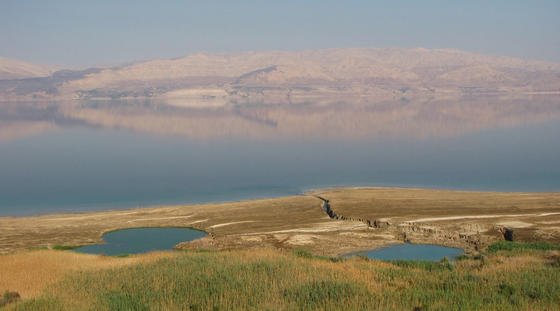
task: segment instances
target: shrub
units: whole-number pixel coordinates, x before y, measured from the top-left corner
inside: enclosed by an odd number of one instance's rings
[[[11,303],[18,301],[20,299],[20,295],[18,292],[12,291],[5,291],[2,297],[2,299],[0,299],[0,307],[4,306]]]
[[[312,258],[315,256],[308,251],[307,250],[298,248],[293,250],[293,254],[298,257],[307,258]]]
[[[67,245],[55,245],[51,248],[54,250],[71,250],[77,248],[77,246]]]

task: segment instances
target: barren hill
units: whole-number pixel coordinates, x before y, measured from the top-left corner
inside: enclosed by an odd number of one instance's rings
[[[0,57],[0,80],[17,79],[40,77],[48,76],[54,72],[54,67],[29,63],[18,60],[5,58]]]
[[[253,52],[222,54],[196,54],[176,59],[154,60],[119,67],[94,70],[64,77],[53,84],[52,79],[34,80],[35,88],[30,88],[28,80],[9,85],[0,83],[0,94],[5,98],[107,98],[160,97],[186,100],[199,99],[221,102],[302,102],[328,98],[358,97],[375,100],[426,97],[457,97],[465,94],[512,93],[558,93],[560,89],[560,64],[525,60],[508,57],[489,56],[450,49],[403,49],[397,48],[375,49],[358,48],[354,49],[330,49],[293,52]],[[41,81],[45,82],[45,87],[41,89]]]

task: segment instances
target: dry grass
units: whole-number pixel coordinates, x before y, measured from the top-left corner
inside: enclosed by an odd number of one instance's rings
[[[122,267],[142,263],[148,263],[163,258],[176,256],[176,253],[168,252],[152,253],[139,256],[133,256],[121,258],[81,254],[72,252],[66,252],[50,250],[37,250],[35,251],[19,252],[7,255],[0,255],[0,265],[1,269],[0,286],[0,291],[3,292],[7,290],[13,291],[17,291],[24,299],[38,296],[46,287],[59,281],[72,272],[98,270]]]
[[[68,273],[65,278],[49,287],[40,297],[10,306],[24,310],[210,310],[214,309],[227,310],[411,310],[415,307],[431,310],[553,310],[560,302],[559,268],[550,263],[546,252],[532,250],[492,253],[481,259],[463,259],[453,263],[399,262],[394,263],[356,259],[335,261],[282,250],[260,249],[248,251],[200,252],[185,252],[171,258],[124,267],[116,266],[112,269],[93,272]]]
[[[347,188],[320,190],[315,192],[321,195],[327,197],[337,211],[348,216],[372,218],[387,218],[409,220],[422,217],[443,216],[479,215],[492,214],[512,214],[560,212],[560,193],[539,193],[466,191],[427,189],[399,188],[389,188],[377,187],[375,188]]]

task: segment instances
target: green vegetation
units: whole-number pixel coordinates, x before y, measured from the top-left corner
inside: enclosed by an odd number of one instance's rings
[[[293,250],[293,254],[298,257],[305,258],[319,258],[320,256],[313,255],[312,253],[307,250],[299,248],[297,248]]]
[[[504,241],[500,241],[490,245],[486,250],[491,253],[495,253],[499,251],[506,251],[510,252],[515,251],[523,251],[534,250],[539,251],[556,250],[560,250],[560,245],[546,242],[522,242]]]
[[[69,245],[55,245],[51,248],[54,250],[63,250],[61,251],[67,250],[71,250],[77,248],[77,246]]]
[[[330,280],[323,280],[319,281],[315,280],[315,281],[308,282],[292,287],[285,289],[282,296],[288,301],[294,302],[299,309],[318,309],[327,310],[332,307],[333,303],[338,302],[352,303],[353,300],[359,300],[361,296],[369,296],[369,293],[364,288],[360,287],[353,283]]]
[[[399,260],[389,261],[396,266],[406,268],[412,268],[423,269],[429,271],[448,270],[452,270],[453,266],[451,262],[445,258],[438,262],[430,261],[426,261],[404,260]]]
[[[303,258],[314,259],[321,260],[325,260],[333,262],[338,262],[343,261],[346,259],[343,257],[337,257],[323,256],[315,255],[310,252],[307,250],[299,248],[295,248],[292,252],[295,256]]]
[[[271,250],[208,252],[185,252],[176,257],[138,265],[93,272],[77,272],[47,290],[41,297],[8,306],[18,310],[89,310],[304,310],[328,309],[333,310],[358,310],[369,309],[392,310],[497,310],[553,310],[560,304],[560,265],[550,265],[551,248],[529,244],[518,244],[512,248],[505,248],[498,243],[493,245],[488,255],[462,259],[458,261],[425,262],[403,261],[383,262],[356,258],[334,261],[315,256],[302,250],[290,252]]]
[[[2,307],[11,303],[13,303],[19,300],[20,298],[20,296],[18,292],[5,291],[1,298],[0,299],[0,307]]]

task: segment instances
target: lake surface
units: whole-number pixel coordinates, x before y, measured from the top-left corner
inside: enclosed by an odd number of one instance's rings
[[[0,103],[0,216],[123,208],[169,204],[225,201],[296,194],[312,188],[332,186],[405,186],[463,189],[519,191],[560,191],[560,100],[553,98],[503,101],[495,98],[432,102],[343,103],[292,105],[233,105],[205,109],[178,107],[156,102]]]
[[[358,253],[372,259],[387,260],[413,260],[436,261],[442,260],[445,257],[451,260],[463,254],[465,252],[461,249],[427,244],[414,244],[407,243],[403,244],[399,244],[362,253]]]
[[[82,253],[112,255],[134,254],[143,253],[160,250],[169,250],[174,248],[174,246],[181,242],[190,241],[201,238],[207,235],[205,232],[188,228],[135,228],[131,229],[124,229],[110,232],[103,235],[104,244],[87,245],[76,248],[74,251]]]

